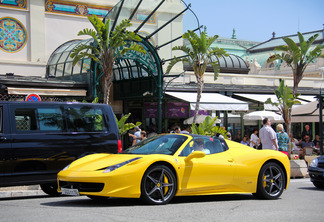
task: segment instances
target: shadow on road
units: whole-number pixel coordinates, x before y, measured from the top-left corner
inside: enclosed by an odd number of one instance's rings
[[[324,190],[324,189],[317,188],[314,186],[312,187],[300,187],[297,189],[303,190],[316,191],[323,192]]]
[[[93,200],[86,197],[80,196],[82,197],[68,197],[68,199],[64,198],[63,200],[57,199],[55,201],[43,203],[41,205],[49,206],[54,207],[89,207],[93,208],[104,207],[118,207],[122,206],[124,207],[131,206],[129,207],[136,206],[152,206],[148,205],[140,199],[120,198],[111,198],[103,200]],[[198,196],[174,197],[172,201],[167,205],[178,204],[190,203],[207,202],[230,201],[252,200],[256,199],[252,195],[248,194],[239,194],[235,195],[220,195]]]

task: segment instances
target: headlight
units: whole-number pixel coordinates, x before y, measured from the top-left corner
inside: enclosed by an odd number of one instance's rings
[[[62,171],[67,170],[71,164],[68,165],[62,169]]]
[[[310,162],[309,167],[317,167],[318,165],[318,159],[316,159],[318,158],[314,159]]]
[[[136,158],[131,159],[121,163],[114,165],[110,166],[106,168],[105,169],[103,172],[104,173],[108,173],[113,171],[123,166],[139,159],[140,159],[140,157],[136,157]]]

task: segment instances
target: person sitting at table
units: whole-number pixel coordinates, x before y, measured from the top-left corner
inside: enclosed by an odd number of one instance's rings
[[[246,135],[245,134],[241,142],[239,143],[249,146],[248,136]]]
[[[305,140],[304,142],[304,140],[299,143],[296,145],[301,147],[301,150],[299,151],[301,151],[299,155],[301,159],[304,159],[305,153],[306,155],[306,150],[303,148],[307,147],[311,147],[315,148],[315,146],[313,142],[314,141],[310,141],[310,137],[307,135],[306,134],[304,138]]]
[[[315,136],[315,140],[314,138],[313,142],[316,148],[319,148],[319,144],[320,140],[319,142],[320,138],[319,140],[319,134],[316,134]]]
[[[300,147],[299,149],[298,145],[297,147],[298,141],[296,138],[295,139],[291,133],[289,135],[291,146],[290,144],[292,153],[299,154]]]

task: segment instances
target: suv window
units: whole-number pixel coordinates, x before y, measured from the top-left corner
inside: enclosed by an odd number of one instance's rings
[[[20,108],[15,110],[15,114],[16,130],[19,131],[26,131],[37,130],[36,115],[36,109],[30,109]]]
[[[32,131],[36,130],[47,131],[60,131],[64,130],[64,125],[62,111],[58,108],[18,108],[15,110],[15,114],[16,130],[19,131]]]
[[[107,131],[107,128],[104,120],[103,111],[99,108],[87,106],[83,106],[79,107],[69,107],[67,110],[67,114],[68,128],[74,132],[92,132],[103,131]]]
[[[64,125],[62,112],[60,108],[39,108],[37,109],[39,125],[39,130],[44,131],[63,131],[64,129]]]

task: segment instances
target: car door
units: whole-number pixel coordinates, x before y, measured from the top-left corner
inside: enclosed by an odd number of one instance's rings
[[[185,157],[180,157],[182,163],[182,167],[183,171],[181,180],[180,184],[181,188],[181,192],[184,194],[198,194],[218,192],[224,192],[232,190],[233,184],[232,186],[235,170],[234,163],[228,151],[223,147],[218,147],[222,145],[215,138],[213,142],[212,139],[207,137],[203,140],[206,148],[209,143],[209,150],[205,156],[200,158],[195,158],[189,159]],[[195,138],[194,137],[193,141],[189,142],[186,148],[184,148],[184,154],[186,149],[190,149]]]

